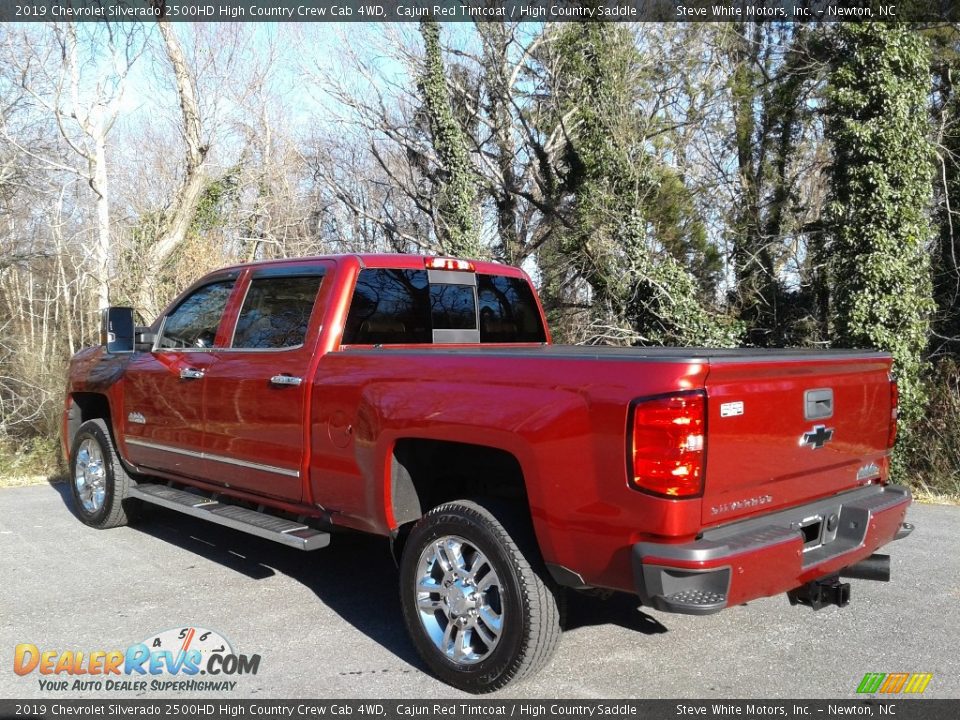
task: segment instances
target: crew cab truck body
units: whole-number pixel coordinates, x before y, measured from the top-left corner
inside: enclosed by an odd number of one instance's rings
[[[522,271],[497,264],[401,255],[351,255],[254,263],[213,272],[179,295],[150,327],[133,331],[129,308],[105,311],[103,345],[79,352],[71,363],[62,430],[79,515],[92,526],[124,524],[142,502],[155,503],[307,550],[325,547],[334,528],[347,528],[389,537],[400,562],[401,599],[411,637],[428,665],[446,681],[473,692],[493,690],[544,665],[559,635],[563,587],[625,590],[662,611],[702,614],[781,592],[806,605],[846,604],[850,591],[839,575],[887,580],[889,568],[877,548],[908,533],[909,491],[886,482],[896,429],[896,389],[889,355],[878,353],[553,346],[531,281]]]

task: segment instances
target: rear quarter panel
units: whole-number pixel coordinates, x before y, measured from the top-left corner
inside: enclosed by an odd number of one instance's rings
[[[513,454],[523,470],[535,531],[545,560],[576,569],[591,583],[610,586],[616,578],[629,578],[629,544],[642,536],[693,532],[700,521],[700,500],[671,501],[642,494],[627,487],[625,435],[629,401],[641,395],[702,386],[706,368],[696,363],[559,359],[502,355],[492,352],[447,352],[436,347],[418,351],[376,349],[333,352],[321,358],[312,394],[310,485],[316,503],[336,511],[338,523],[383,535],[395,529],[390,492],[390,462],[393,446],[401,437],[446,440],[494,447]]]

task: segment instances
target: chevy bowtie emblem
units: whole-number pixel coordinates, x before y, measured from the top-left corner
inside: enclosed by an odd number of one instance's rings
[[[822,425],[815,425],[812,430],[804,433],[801,438],[799,444],[802,446],[809,446],[814,449],[820,449],[831,440],[835,430]]]

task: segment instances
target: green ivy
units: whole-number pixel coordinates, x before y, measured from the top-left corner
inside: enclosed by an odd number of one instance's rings
[[[729,346],[738,344],[742,328],[702,300],[705,293],[685,262],[689,256],[707,257],[705,233],[682,181],[654,159],[635,102],[638,83],[648,82],[630,29],[613,23],[572,24],[560,31],[556,45],[566,83],[559,88],[561,115],[568,117],[565,184],[573,193],[575,206],[573,228],[567,233],[561,248],[572,257],[593,291],[594,305],[610,317],[600,319],[635,334],[643,344]]]
[[[900,387],[902,433],[895,464],[900,469],[916,441],[913,433],[927,399],[923,382],[924,358],[933,306],[930,264],[926,247],[932,236],[928,212],[931,199],[932,148],[928,139],[926,108],[931,84],[928,46],[916,32],[900,24],[840,24],[834,30],[829,83],[826,133],[835,150],[830,174],[831,195],[828,210],[830,272],[833,289],[832,332],[835,346],[876,348],[891,352]]]
[[[439,37],[439,26],[434,20],[421,21],[420,29],[425,48],[424,69],[419,86],[430,128],[433,146],[441,166],[441,181],[436,204],[439,218],[438,239],[445,252],[461,257],[482,257],[484,253],[479,239],[478,196],[477,183],[464,132],[452,110],[446,81]]]
[[[239,168],[232,168],[222,176],[208,183],[201,196],[192,220],[189,233],[191,236],[200,235],[213,229],[221,227],[225,223],[226,205],[235,200],[239,191],[238,180]]]

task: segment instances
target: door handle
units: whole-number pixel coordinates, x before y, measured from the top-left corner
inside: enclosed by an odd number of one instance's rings
[[[271,377],[270,382],[271,384],[281,386],[300,386],[303,378],[284,374],[278,374]]]
[[[205,370],[199,370],[192,368],[182,368],[179,375],[181,379],[203,379]]]

